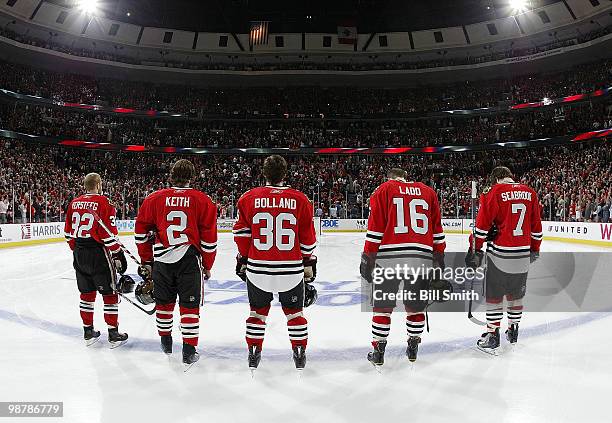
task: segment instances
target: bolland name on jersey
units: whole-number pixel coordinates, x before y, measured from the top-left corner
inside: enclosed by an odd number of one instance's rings
[[[293,210],[297,209],[297,202],[295,198],[276,197],[270,198],[263,197],[259,198],[254,198],[254,208],[278,208],[289,209]]]

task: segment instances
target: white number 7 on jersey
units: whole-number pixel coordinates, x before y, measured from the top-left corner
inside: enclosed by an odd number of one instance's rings
[[[524,232],[523,227],[526,211],[526,205],[522,203],[512,203],[511,208],[512,214],[520,213],[517,224],[513,232],[513,236],[522,236]]]

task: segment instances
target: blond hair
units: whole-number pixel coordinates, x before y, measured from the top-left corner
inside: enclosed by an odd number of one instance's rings
[[[83,182],[84,188],[88,191],[92,191],[96,189],[99,183],[100,185],[101,183],[101,178],[99,174],[95,173],[88,173],[84,178]]]

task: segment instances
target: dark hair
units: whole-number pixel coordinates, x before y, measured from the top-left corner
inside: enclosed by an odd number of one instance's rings
[[[398,168],[393,168],[388,171],[387,176],[388,179],[394,179],[398,178],[407,179],[408,174],[405,170]]]
[[[180,159],[172,166],[170,174],[170,180],[171,184],[179,187],[183,187],[189,184],[195,177],[195,168],[192,162],[186,159]]]
[[[489,177],[489,183],[492,185],[496,184],[498,180],[500,180],[506,178],[512,178],[514,177],[512,173],[508,167],[502,166],[498,166],[493,169]]]
[[[285,159],[279,155],[271,155],[265,159],[263,166],[263,174],[267,182],[272,185],[281,183],[284,179],[286,175],[287,171],[287,163]]]

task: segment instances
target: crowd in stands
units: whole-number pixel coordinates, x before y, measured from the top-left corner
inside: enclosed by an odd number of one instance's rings
[[[545,43],[519,48],[503,48],[498,50],[492,49],[490,45],[484,47],[485,53],[479,55],[467,54],[456,57],[448,58],[445,51],[439,51],[440,57],[434,60],[424,60],[418,57],[401,60],[397,59],[383,58],[366,62],[342,62],[334,61],[318,62],[303,60],[292,60],[268,62],[264,61],[243,63],[237,62],[225,63],[212,60],[204,55],[200,58],[196,57],[188,57],[186,61],[168,60],[162,54],[154,59],[143,59],[133,55],[121,54],[122,47],[114,45],[114,53],[104,49],[96,49],[96,43],[92,42],[92,49],[80,48],[58,42],[53,39],[53,33],[46,39],[41,39],[28,34],[20,34],[6,26],[0,29],[0,36],[14,40],[20,43],[55,51],[75,56],[139,65],[168,67],[195,70],[257,71],[300,70],[304,71],[317,70],[340,71],[358,71],[419,69],[476,64],[516,57],[521,57],[565,47],[581,44],[611,33],[611,27],[601,27],[587,33],[579,33],[568,38],[558,39]]]
[[[304,192],[314,203],[317,217],[366,218],[368,214],[368,199],[375,188],[385,180],[386,171],[392,166],[407,169],[411,179],[422,181],[438,191],[443,217],[465,217],[470,215],[470,180],[477,180],[480,188],[486,187],[486,176],[495,165],[507,165],[514,171],[518,180],[526,182],[538,192],[543,218],[550,220],[568,220],[609,222],[612,196],[612,144],[602,139],[591,144],[577,144],[570,147],[556,147],[516,150],[509,152],[457,153],[442,155],[361,156],[288,156],[289,170],[286,183]],[[118,218],[134,218],[144,197],[154,190],[167,186],[169,167],[178,156],[167,155],[107,152],[51,146],[41,147],[35,143],[0,138],[0,215],[6,204],[5,216],[0,218],[10,222],[29,222],[62,220],[68,201],[82,193],[82,177],[89,172],[96,171],[102,175],[104,192],[116,204]],[[218,205],[220,218],[235,218],[235,203],[244,191],[264,183],[261,174],[262,156],[236,156],[208,155],[191,157],[200,173],[193,186],[208,193]]]
[[[200,118],[213,116],[233,119],[254,118],[377,118],[409,117],[413,113],[435,112],[447,110],[472,109],[553,99],[580,93],[590,93],[598,89],[610,87],[612,79],[612,59],[578,66],[559,72],[484,81],[467,81],[450,85],[420,86],[409,88],[384,89],[349,87],[278,87],[213,89],[174,85],[165,85],[122,80],[96,79],[85,76],[50,72],[0,61],[0,87],[12,91],[66,102],[107,105],[145,110],[157,110],[188,114]]]
[[[612,101],[597,101],[524,112],[517,112],[467,117],[406,121],[390,120],[381,121],[377,120],[317,120],[243,121],[225,120],[211,121],[133,118],[117,115],[69,111],[50,107],[26,105],[0,106],[0,129],[10,130],[27,134],[120,144],[134,144],[150,146],[174,146],[223,148],[242,147],[375,147],[460,145],[483,144],[513,140],[522,140],[571,134],[597,129],[612,127]]]

